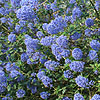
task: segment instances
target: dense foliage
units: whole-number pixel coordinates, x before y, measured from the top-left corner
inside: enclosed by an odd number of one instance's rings
[[[42,99],[49,100],[100,100],[100,0],[0,0],[0,100],[44,100]]]

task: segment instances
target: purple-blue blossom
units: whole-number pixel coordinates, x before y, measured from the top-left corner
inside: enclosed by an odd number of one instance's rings
[[[30,24],[29,22],[27,27],[31,29],[34,29],[34,24],[30,22]]]
[[[7,8],[1,7],[0,10],[0,14],[4,15],[5,16],[9,14],[9,9]]]
[[[68,78],[73,78],[73,74],[70,70],[66,70],[65,72],[64,70],[64,77],[70,79]]]
[[[72,14],[72,16],[75,20],[78,16],[78,18],[81,17],[82,13],[82,10],[81,12],[80,8],[77,7],[73,9]]]
[[[20,5],[23,6],[29,6],[33,9],[38,7],[38,0],[21,0]]]
[[[76,93],[74,96],[74,100],[84,100],[84,98],[80,93]]]
[[[7,22],[7,18],[3,17],[1,19],[0,17],[0,21],[3,23],[6,23]]]
[[[39,30],[36,34],[36,35],[40,40],[43,36],[44,38],[44,34],[40,31]]]
[[[51,47],[52,52],[55,56],[58,61],[60,61],[61,58],[62,60],[62,55],[61,54],[63,51],[63,49],[56,44],[52,44]]]
[[[24,26],[26,23],[26,21],[22,20],[21,19],[18,23],[21,25],[19,26]]]
[[[11,6],[15,8],[20,6],[20,1],[22,0],[10,0],[11,4]]]
[[[90,18],[87,18],[85,22],[85,25],[88,27],[90,27],[94,25],[94,20]]]
[[[41,92],[40,95],[41,98],[44,99],[48,99],[50,95],[50,93],[46,92]]]
[[[42,65],[43,64],[48,60],[47,56],[43,55],[40,57],[40,61]]]
[[[34,64],[31,60],[33,58],[29,59],[31,58],[27,59],[27,64],[31,65]]]
[[[9,34],[8,36],[8,40],[12,43],[16,41],[16,35],[14,34]]]
[[[2,70],[0,70],[0,76],[5,76],[5,72]]]
[[[65,64],[70,64],[71,62],[72,61],[68,58],[66,59],[65,60]]]
[[[42,28],[46,31],[47,30],[47,26],[48,24],[47,23],[43,23]]]
[[[85,30],[85,35],[89,37],[92,35],[92,30],[88,29]]]
[[[76,40],[80,38],[82,35],[81,33],[75,32],[75,33],[70,36],[70,37],[72,40]]]
[[[51,61],[53,60],[49,60],[45,62],[44,65],[46,68],[52,71],[55,71],[55,68],[59,66],[59,62]]]
[[[75,60],[80,60],[82,58],[83,54],[81,50],[82,49],[77,48],[73,49],[72,54],[72,56],[73,56]]]
[[[41,81],[42,79],[42,77],[47,75],[45,73],[44,71],[40,71],[41,72],[38,72],[37,76]]]
[[[90,88],[93,84],[94,86],[94,81],[93,80],[89,81],[88,78],[83,77],[79,75],[79,77],[78,75],[75,79],[76,83],[79,87],[86,88]]]
[[[45,87],[52,87],[53,86],[52,83],[53,82],[52,79],[47,76],[43,76],[41,80],[43,83]]]
[[[7,70],[6,71],[10,72],[10,71],[15,70],[18,69],[16,70],[20,69],[18,66],[17,67],[15,63],[11,63],[9,62],[3,67]]]
[[[96,51],[94,50],[90,50],[88,55],[91,60],[98,61],[98,56]]]
[[[33,48],[26,47],[26,54],[30,57],[34,54],[35,50],[31,49]]]
[[[7,77],[5,76],[0,76],[0,94],[6,90],[7,84]]]
[[[48,3],[45,7],[46,10],[50,10],[51,9],[51,5],[49,4]]]
[[[69,56],[70,54],[70,50],[64,49],[63,50],[61,53],[61,56],[65,58]]]
[[[76,3],[76,0],[70,0],[69,3],[71,4]]]
[[[67,97],[64,97],[60,100],[71,100],[71,99]]]
[[[51,46],[54,42],[55,44],[55,38],[51,36],[46,36],[40,40],[40,43],[45,46]]]
[[[94,74],[98,75],[98,70],[96,70],[95,69]]]
[[[27,47],[28,48],[33,48],[31,49],[36,50],[38,46],[39,40],[37,39],[33,39],[30,37],[29,37],[25,39],[25,44]]]
[[[14,78],[20,75],[21,77],[22,75],[19,71],[15,70],[12,70],[9,75],[11,78]]]
[[[21,98],[24,97],[25,93],[25,90],[21,89],[19,89],[16,93],[17,98]]]
[[[65,16],[65,21],[67,22],[71,22],[72,18],[71,16]]]
[[[100,1],[99,0],[95,0],[95,7],[98,12],[100,8]]]
[[[62,35],[60,36],[56,39],[56,43],[60,46],[58,47],[67,48],[68,48],[68,41],[66,36]]]
[[[99,94],[95,94],[91,99],[92,100],[100,100],[100,95]]]
[[[85,62],[81,61],[73,61],[73,63],[72,61],[70,65],[69,65],[71,70],[77,72],[82,72],[83,71]]]
[[[26,53],[22,53],[21,56],[21,61],[23,62],[27,61],[28,57],[29,58],[27,54]]]
[[[21,8],[16,11],[16,15],[18,19],[22,20],[26,20],[31,21],[36,17],[34,10],[29,6],[22,6]]]
[[[15,31],[18,33],[21,29],[21,26],[20,25],[16,25],[15,27]]]
[[[90,43],[90,47],[96,51],[99,51],[100,49],[100,43],[96,40],[92,40]]]
[[[63,18],[62,16],[59,16],[57,17],[53,20],[47,25],[46,29],[49,34],[56,34],[63,31],[66,26],[67,28],[67,23],[66,22]]]
[[[51,4],[51,8],[53,11],[54,12],[58,10],[56,3],[55,2]]]

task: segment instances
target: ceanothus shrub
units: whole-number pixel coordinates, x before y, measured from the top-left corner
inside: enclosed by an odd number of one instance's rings
[[[26,99],[33,100],[43,100],[41,99],[48,100],[100,100],[100,80],[99,82],[100,74],[100,0],[0,0],[0,100],[28,100]]]

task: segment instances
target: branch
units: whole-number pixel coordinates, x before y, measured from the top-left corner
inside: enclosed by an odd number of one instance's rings
[[[99,14],[94,5],[92,1],[90,0],[90,2],[94,8],[95,11],[97,15],[97,18],[100,19],[99,16]]]

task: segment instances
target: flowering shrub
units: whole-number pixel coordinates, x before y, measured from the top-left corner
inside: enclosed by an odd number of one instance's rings
[[[0,0],[0,100],[100,100],[100,1],[98,0]]]

